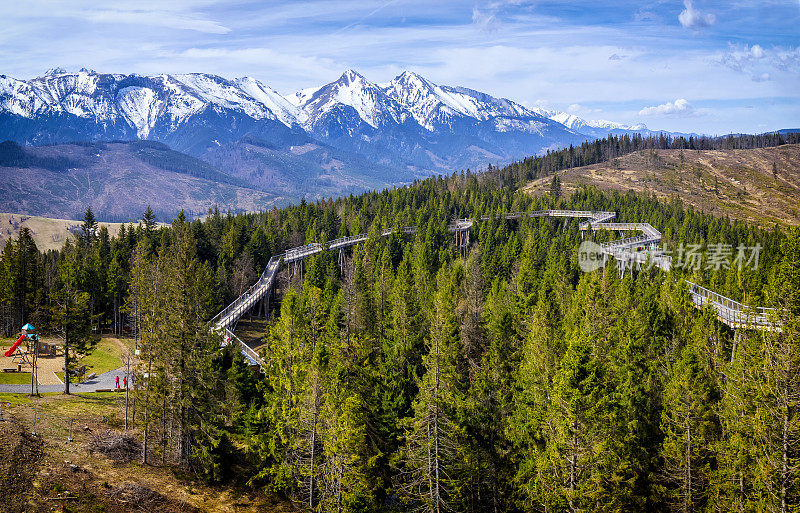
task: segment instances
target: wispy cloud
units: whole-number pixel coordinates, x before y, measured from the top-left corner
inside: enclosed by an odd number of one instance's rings
[[[734,71],[749,75],[753,81],[764,82],[772,79],[775,74],[784,75],[795,78],[800,71],[800,46],[795,48],[789,47],[777,47],[765,48],[758,44],[752,45],[738,45],[730,44],[728,50],[714,58],[714,62]]]
[[[678,19],[681,25],[685,28],[696,30],[714,25],[716,21],[715,15],[703,13],[696,9],[695,8],[692,0],[684,0],[684,5],[685,9],[679,14]]]
[[[474,24],[482,30],[488,32],[496,32],[500,27],[500,23],[495,14],[490,11],[486,11],[482,10],[477,7],[474,7],[472,13],[472,20]]]
[[[137,25],[157,26],[183,30],[188,30],[212,34],[224,34],[231,32],[229,28],[215,21],[188,14],[166,10],[122,9],[97,9],[83,12],[87,20],[100,23],[121,23]]]
[[[386,81],[409,68],[440,84],[461,85],[530,105],[542,98],[551,109],[568,110],[630,124],[641,121],[643,106],[659,107],[668,98],[687,98],[703,116],[653,114],[664,129],[707,132],[744,131],[765,122],[788,126],[800,120],[800,51],[796,29],[800,21],[798,2],[773,0],[768,10],[752,1],[694,0],[665,10],[666,1],[622,0],[611,6],[603,2],[554,2],[511,0],[336,0],[272,0],[268,2],[209,0],[118,0],[114,2],[27,0],[23,2],[0,2],[2,65],[0,72],[19,78],[31,78],[54,66],[75,69],[88,66],[101,72],[156,73],[208,72],[228,77],[250,75],[284,94],[333,80],[345,69],[354,68],[376,83]],[[760,107],[743,116],[738,106],[744,103]],[[771,108],[765,99],[786,98]]]

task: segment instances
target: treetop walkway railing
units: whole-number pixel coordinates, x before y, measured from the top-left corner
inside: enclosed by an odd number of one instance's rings
[[[605,254],[620,260],[645,262],[649,257],[656,266],[669,271],[672,259],[667,255],[634,252],[630,249],[638,246],[647,247],[660,243],[661,233],[648,223],[616,223],[611,221],[617,216],[615,212],[563,210],[539,210],[534,211],[513,212],[500,215],[485,215],[478,218],[457,219],[448,225],[448,231],[457,233],[468,232],[476,221],[546,217],[588,218],[579,225],[580,231],[612,230],[620,232],[639,231],[641,235],[603,243],[599,246]],[[335,239],[323,243],[315,242],[288,249],[283,253],[272,257],[258,280],[241,295],[212,319],[216,328],[223,331],[229,341],[238,343],[247,359],[264,368],[264,362],[255,351],[235,336],[231,328],[250,308],[272,291],[281,263],[296,263],[325,250],[339,250],[367,241],[370,234],[364,233]],[[767,308],[751,308],[688,281],[694,305],[701,310],[704,304],[710,304],[716,309],[719,320],[734,328],[749,328],[775,330],[780,329],[776,310]],[[380,236],[385,237],[394,233],[415,234],[419,228],[412,226],[407,226],[401,229],[389,228],[381,230]],[[468,237],[459,239],[468,242]]]
[[[693,302],[698,309],[702,309],[704,305],[709,304],[715,309],[719,320],[734,328],[752,328],[778,330],[780,329],[778,316],[780,311],[774,308],[752,307],[733,300],[687,280],[683,280],[687,283]]]
[[[268,263],[267,266],[257,281],[228,306],[217,314],[211,321],[218,328],[228,328],[232,325],[257,302],[272,288],[280,266],[281,256],[277,255],[272,257]]]

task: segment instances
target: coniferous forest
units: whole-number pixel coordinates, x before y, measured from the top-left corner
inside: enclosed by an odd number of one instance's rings
[[[213,211],[203,220],[188,221],[182,214],[169,227],[158,227],[150,212],[112,238],[87,210],[82,232],[61,250],[41,253],[26,230],[3,248],[0,260],[0,330],[10,336],[26,321],[63,336],[74,346],[86,351],[100,331],[136,336],[140,350],[137,424],[147,463],[179,466],[214,483],[251,488],[311,511],[548,511],[796,511],[800,506],[800,229],[780,227],[761,228],[700,213],[675,201],[582,188],[570,197],[531,197],[518,190],[524,181],[576,163],[546,155],[486,173],[433,178],[402,188],[236,216]],[[758,266],[645,269],[620,277],[614,265],[587,274],[578,268],[577,249],[582,240],[577,220],[530,218],[475,222],[469,254],[461,259],[446,226],[453,218],[552,208],[615,211],[620,222],[648,222],[663,233],[667,248],[687,244],[762,247]],[[270,257],[294,246],[368,232],[369,240],[348,250],[342,268],[332,250],[306,260],[302,275],[282,273],[263,337],[264,373],[251,369],[232,345],[221,349],[222,337],[210,330],[210,318],[257,279]],[[713,311],[693,308],[683,276],[746,304],[782,309],[783,331],[732,330],[717,320]],[[418,226],[417,234],[380,237],[382,228]],[[599,232],[596,241],[615,237]]]

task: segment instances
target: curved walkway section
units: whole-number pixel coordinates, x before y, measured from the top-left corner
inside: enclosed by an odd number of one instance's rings
[[[645,262],[649,260],[660,269],[669,270],[671,263],[671,257],[658,252],[640,252],[632,250],[651,248],[660,243],[662,234],[648,223],[615,223],[616,212],[561,210],[540,210],[510,213],[500,216],[487,215],[476,218],[457,219],[448,226],[448,231],[455,233],[468,232],[476,222],[500,218],[508,220],[514,219],[542,217],[585,218],[579,225],[580,231],[613,230],[621,233],[634,231],[642,234],[601,244],[603,253],[619,260]],[[224,332],[226,343],[238,343],[247,360],[263,369],[265,364],[255,351],[236,337],[232,330],[239,318],[263,298],[270,294],[281,264],[296,264],[309,257],[327,250],[340,250],[364,242],[370,237],[368,233],[334,239],[325,243],[312,243],[286,250],[283,254],[273,256],[258,281],[236,300],[214,317],[212,321],[217,329]],[[701,310],[708,303],[715,309],[719,320],[733,328],[780,330],[780,323],[777,319],[777,312],[773,309],[749,307],[687,281],[694,306]],[[394,233],[413,234],[417,232],[417,227],[410,226],[400,229],[384,229],[379,236],[385,237]]]

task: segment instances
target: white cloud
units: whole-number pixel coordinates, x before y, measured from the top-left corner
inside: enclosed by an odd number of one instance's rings
[[[678,18],[680,23],[683,27],[696,30],[711,26],[715,23],[716,19],[715,15],[711,14],[705,14],[695,9],[692,0],[684,0],[685,9],[679,14]]]
[[[741,46],[730,44],[727,52],[718,55],[713,61],[732,70],[749,75],[753,81],[760,82],[769,81],[775,75],[785,74],[794,75],[800,71],[800,48],[774,47],[767,49],[757,44],[751,46],[745,45]]]
[[[489,32],[495,32],[500,28],[500,23],[496,15],[491,12],[483,11],[474,6],[472,13],[472,22],[482,30]]]
[[[584,117],[589,115],[593,115],[602,112],[602,109],[598,109],[589,107],[578,103],[572,103],[567,107],[566,111],[572,114],[579,115]]]
[[[86,19],[100,23],[123,23],[137,25],[157,26],[176,29],[189,30],[212,34],[224,34],[231,32],[229,28],[215,21],[202,18],[198,16],[189,14],[164,10],[125,9],[103,9],[84,12]]]
[[[800,45],[796,48],[780,49],[775,50],[775,65],[778,69],[795,73],[800,71]]]
[[[673,102],[667,102],[661,105],[645,107],[639,111],[639,116],[658,116],[681,117],[687,117],[696,115],[698,113],[693,106],[685,99],[678,99]]]

